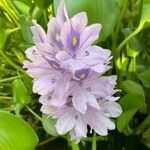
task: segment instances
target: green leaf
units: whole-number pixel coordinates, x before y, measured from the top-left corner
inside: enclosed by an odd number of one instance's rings
[[[0,111],[0,150],[35,150],[35,148],[39,141],[37,136],[33,129],[32,129],[28,123],[16,116],[12,114],[5,112]]]
[[[29,16],[29,11],[30,7],[22,2],[16,0],[12,2],[14,3],[14,4],[19,11],[23,14],[27,16]]]
[[[45,9],[49,7],[49,5],[54,1],[52,0],[34,0],[35,4],[40,8]]]
[[[26,17],[23,15],[21,15],[20,18],[21,31],[22,31],[23,38],[28,44],[32,44],[32,35],[30,30],[30,26],[29,22],[28,22]]]
[[[127,126],[129,122],[137,111],[142,107],[143,107],[144,103],[144,97],[142,95],[136,94],[128,94],[126,95],[122,98],[120,100],[120,104],[123,110],[123,112],[119,118],[117,120],[117,127],[119,131],[119,132],[123,132],[124,130]]]
[[[121,89],[127,93],[131,93],[132,94],[133,93],[142,95],[144,97],[145,96],[143,88],[141,85],[135,82],[130,80],[125,80],[127,81],[122,81],[121,84]]]
[[[139,134],[145,130],[146,128],[150,126],[150,113],[144,120],[137,128],[136,131],[137,129],[137,134]]]
[[[31,100],[31,97],[30,97],[26,87],[22,81],[21,79],[17,79],[13,81],[12,87],[14,100],[15,102],[23,104],[29,104]]]
[[[70,17],[71,17],[76,14],[82,11],[83,11],[87,12],[89,24],[97,23],[101,23],[102,25],[102,30],[100,34],[100,40],[103,41],[111,34],[117,22],[117,21],[119,14],[119,5],[117,0],[66,0],[67,11],[68,11]],[[54,7],[55,13],[56,15],[58,5],[60,0],[54,0]]]
[[[126,48],[127,52],[127,55],[131,57],[136,57],[144,48],[144,46],[140,39],[136,37],[133,37],[129,42],[128,46],[127,44],[127,50]],[[132,32],[130,28],[124,28],[126,29],[122,29],[124,30],[122,31],[125,36],[125,38],[129,36]]]
[[[150,0],[144,0],[143,3],[142,13],[139,25],[138,30],[140,30],[146,25],[147,27],[146,23],[149,23],[150,23],[150,16],[149,18],[150,10]],[[148,25],[149,27],[150,24]]]
[[[146,70],[142,73],[138,74],[138,75],[144,86],[144,87],[149,88],[150,88],[150,70]]]
[[[143,135],[143,138],[150,138],[150,128],[149,128],[143,133],[142,137]]]
[[[44,128],[46,132],[53,136],[58,136],[58,134],[55,127],[56,121],[56,120],[51,118],[44,114],[42,116],[42,123]]]
[[[7,37],[3,29],[0,27],[0,50],[3,48]]]

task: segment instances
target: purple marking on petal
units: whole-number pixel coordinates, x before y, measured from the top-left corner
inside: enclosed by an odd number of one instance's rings
[[[63,49],[63,45],[61,41],[60,32],[59,30],[55,30],[52,34],[51,36],[53,37],[51,38],[53,43],[52,44],[54,43],[56,45],[61,49]]]
[[[87,91],[91,92],[92,90],[90,86],[88,88],[87,86]]]
[[[74,75],[77,79],[84,80],[89,74],[89,69],[79,69],[81,70],[76,70]]]
[[[56,81],[56,79],[54,78],[52,78],[51,82],[53,85]]]
[[[48,62],[54,69],[59,70],[61,69],[60,66],[56,61],[52,60],[48,60]]]
[[[65,15],[65,10],[63,8],[62,18],[65,23],[67,19],[67,17]]]
[[[69,34],[68,35],[66,41],[67,39],[67,46],[71,53],[72,54],[74,55],[79,46],[80,38],[80,34],[72,28],[71,29],[71,30]]]

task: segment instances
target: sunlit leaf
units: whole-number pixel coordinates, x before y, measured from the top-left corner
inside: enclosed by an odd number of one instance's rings
[[[29,15],[29,11],[30,7],[22,2],[16,0],[12,2],[14,3],[14,4],[19,11],[23,14],[27,16]]]
[[[38,143],[38,138],[36,134],[29,124],[18,117],[12,114],[5,112],[0,111],[0,150],[35,150],[35,148]]]
[[[5,43],[7,37],[3,29],[0,27],[0,51],[2,49]]]
[[[48,7],[53,1],[54,0],[34,0],[35,4],[40,8],[44,9]]]
[[[142,13],[140,23],[138,29],[141,30],[147,22],[148,23],[150,23],[150,16],[149,18],[150,10],[150,0],[144,0],[143,3]],[[150,25],[150,24],[149,24],[149,25]]]
[[[96,23],[101,23],[102,25],[102,30],[100,36],[100,40],[103,41],[105,40],[108,35],[112,32],[117,22],[117,19],[119,15],[119,5],[117,0],[66,0],[67,9],[70,17],[71,16],[72,16],[82,11],[83,11],[87,12],[89,23],[89,24]],[[56,15],[57,8],[60,0],[54,0],[54,7],[55,13]]]

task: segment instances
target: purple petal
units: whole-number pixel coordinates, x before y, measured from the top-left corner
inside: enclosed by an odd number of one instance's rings
[[[68,96],[68,92],[71,79],[71,74],[67,72],[64,72],[62,75],[62,76],[57,85],[55,89],[55,94],[59,96],[60,97],[66,96],[67,97]]]
[[[57,120],[56,126],[57,132],[61,135],[66,133],[72,129],[74,127],[76,119],[75,118],[74,110],[71,109],[67,111]]]
[[[80,49],[83,49],[89,46],[91,46],[91,44],[97,40],[99,36],[99,33],[101,29],[101,25],[99,24],[94,24],[86,27],[85,28],[81,34],[80,39]]]
[[[86,91],[81,88],[79,89],[77,89],[77,90],[73,92],[73,95],[72,102],[75,109],[83,114],[85,114],[87,109],[87,100]]]
[[[100,105],[104,112],[106,116],[110,117],[114,117],[115,118],[120,116],[122,112],[122,108],[121,107],[118,103],[111,101],[103,101],[105,102],[100,102]]]
[[[89,74],[89,69],[79,69],[81,70],[76,70],[74,76],[76,78],[80,80],[84,80],[86,77],[87,79],[87,77]]]
[[[80,115],[78,115],[77,118],[74,130],[75,130],[76,135],[76,139],[78,137],[86,137],[87,131],[87,124],[85,123],[84,118]]]
[[[78,58],[82,60],[80,61],[82,61],[93,70],[99,73],[101,73],[108,69],[107,66],[109,62],[111,53],[110,50],[106,50],[101,48],[97,46],[91,46],[89,47],[88,47],[84,49],[79,53],[81,54],[78,54]]]
[[[48,62],[51,66],[52,67],[57,70],[58,70],[62,69],[60,68],[60,64],[53,60],[48,60]]]
[[[70,54],[75,55],[77,48],[78,50],[80,40],[80,36],[78,32],[76,32],[71,26],[71,30],[67,37],[66,41],[67,43],[67,47],[70,53]]]
[[[48,28],[47,35],[48,41],[53,45],[59,50],[62,50],[63,46],[61,40],[60,32],[60,28],[56,19],[57,18],[51,18],[48,24]]]
[[[34,80],[33,85],[33,92],[35,93],[39,93],[37,94],[43,95],[47,94],[51,92],[55,89],[57,83],[60,77],[60,74],[52,74],[54,75],[50,74],[52,75],[46,74],[48,75],[42,76],[39,78]]]
[[[87,17],[85,12],[81,12],[83,13],[80,13],[72,17],[71,20],[66,21],[63,26],[61,32],[62,42],[65,48],[70,54],[74,55],[77,50],[79,46],[80,39],[80,35],[83,30],[87,24]]]
[[[66,9],[65,3],[64,0],[61,0],[60,3],[60,4],[57,10],[57,14],[56,17],[58,21],[60,28],[64,23],[65,21],[66,23],[67,19],[69,19]]]
[[[56,58],[55,57],[56,52],[54,48],[54,47],[47,43],[39,43],[35,45],[37,46],[36,47],[39,53],[40,53],[43,58],[52,59]]]
[[[38,24],[37,24],[35,20],[33,20],[33,26],[30,27],[31,31],[33,35],[33,41],[35,44],[40,43],[47,43],[47,37],[45,32],[42,27]]]
[[[31,46],[33,47],[28,48],[25,52],[27,58],[32,61],[36,61],[40,60],[41,56],[37,50],[36,46]]]

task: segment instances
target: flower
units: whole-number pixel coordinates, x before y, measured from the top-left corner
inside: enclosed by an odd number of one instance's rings
[[[26,55],[29,60],[24,61],[24,66],[27,70],[26,71],[33,79],[33,92],[41,95],[38,101],[42,104],[41,108],[41,112],[57,120],[56,127],[57,131],[60,135],[70,132],[71,139],[75,139],[78,143],[82,137],[86,137],[88,131],[87,126],[90,126],[91,130],[95,130],[95,132],[103,136],[108,134],[108,130],[115,130],[115,123],[109,118],[116,118],[121,114],[122,110],[119,104],[116,101],[120,98],[113,95],[120,90],[115,88],[117,78],[115,75],[105,76],[103,74],[110,69],[109,63],[111,59],[111,51],[92,44],[98,39],[101,28],[101,24],[94,24],[87,27],[87,16],[85,12],[81,12],[69,19],[65,6],[64,0],[61,0],[60,4],[58,8],[56,17],[51,18],[48,24],[47,34],[43,29],[36,21],[33,21],[33,25],[31,29],[33,36],[33,43],[36,44],[25,51]]]
[[[111,58],[110,55],[111,54],[110,50],[103,49],[100,47],[91,45],[98,39],[100,30],[101,30],[101,25],[99,24],[94,24],[89,26],[85,26],[87,25],[87,16],[85,12],[82,12],[74,16],[69,20],[66,21],[62,27],[61,31],[62,43],[64,46],[64,50],[60,52],[56,55],[56,58],[60,61],[62,66],[65,67],[69,68],[70,70],[74,72],[76,70],[84,68],[90,68],[95,71],[100,73],[104,71]]]
[[[99,106],[97,100],[97,98],[108,100],[116,100],[119,98],[111,96],[118,90],[114,90],[114,88],[116,84],[116,76],[108,76],[110,77],[101,76],[101,78],[99,74],[89,70],[90,69],[81,69],[75,71],[74,78],[77,80],[72,81],[72,85],[70,86],[74,87],[72,89],[72,102],[74,107],[80,112],[84,114],[85,114],[87,109],[87,105],[88,105],[98,110],[99,110]]]
[[[74,107],[70,106],[66,106],[63,112],[65,113],[60,113],[56,125],[57,132],[62,135],[70,131],[71,139],[75,139],[77,143],[79,142],[82,137],[86,137],[88,131],[87,129],[87,125],[89,125],[92,133],[92,129],[95,130],[95,132],[103,136],[105,136],[108,134],[108,130],[113,130],[115,129],[115,125],[114,122],[109,119],[109,117],[115,118],[119,116],[122,112],[120,105],[118,103],[110,101],[106,101],[104,100],[99,102],[99,107],[102,109],[98,110],[88,106],[87,109],[86,114],[83,114],[76,110]]]

